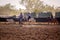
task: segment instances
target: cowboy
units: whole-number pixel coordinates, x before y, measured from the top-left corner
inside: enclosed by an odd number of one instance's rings
[[[23,19],[23,15],[24,14],[20,13],[19,18],[19,24],[22,24]]]
[[[30,17],[31,19],[31,14],[29,12],[27,16],[29,21]]]

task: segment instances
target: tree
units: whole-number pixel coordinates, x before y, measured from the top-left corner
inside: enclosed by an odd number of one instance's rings
[[[31,12],[40,12],[44,6],[43,7],[43,2],[39,0],[21,0],[20,3],[21,4],[25,6],[27,8],[25,9]]]
[[[18,14],[18,11],[12,8],[15,7],[9,4],[7,4],[3,6],[0,6],[0,15],[14,15]]]
[[[57,12],[60,12],[60,7],[58,7],[54,10]]]
[[[44,11],[50,11],[51,12],[55,11],[54,6],[45,5],[45,6],[43,10]]]

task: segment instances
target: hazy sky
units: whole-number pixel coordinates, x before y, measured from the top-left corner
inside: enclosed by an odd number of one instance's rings
[[[0,5],[4,5],[9,3],[14,6],[15,6],[16,9],[22,8],[23,10],[25,7],[19,4],[19,1],[21,0],[0,0]],[[56,7],[60,6],[60,0],[41,0],[44,1],[44,4],[53,5]]]
[[[43,3],[46,4],[53,6],[54,5],[56,7],[60,7],[60,0],[41,0],[45,2]]]
[[[24,6],[20,5],[19,1],[21,0],[0,0],[0,5],[4,5],[9,3],[14,6],[15,6],[16,9],[22,8],[22,9],[26,8]]]

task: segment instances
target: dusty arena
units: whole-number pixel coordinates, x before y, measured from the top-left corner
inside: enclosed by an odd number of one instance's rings
[[[40,24],[36,25],[35,23],[35,25],[30,23],[30,24],[27,23],[20,25],[17,23],[12,24],[14,23],[6,23],[2,22],[1,24],[0,22],[0,40],[60,40],[60,25],[48,24],[50,25],[46,24]]]

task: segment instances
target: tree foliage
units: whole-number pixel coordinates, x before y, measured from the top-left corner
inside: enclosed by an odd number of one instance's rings
[[[11,4],[7,4],[3,6],[0,6],[0,15],[17,15],[18,13],[17,14],[18,11],[12,8],[15,7],[10,5]]]
[[[27,11],[33,12],[37,12],[48,11],[53,12],[55,10],[54,7],[48,6],[49,5],[44,5],[42,1],[38,0],[21,0],[20,3],[21,4],[25,6]]]
[[[32,12],[33,11],[37,12],[43,8],[44,7],[42,1],[38,0],[21,0],[21,2],[20,3],[25,6],[27,10]]]

